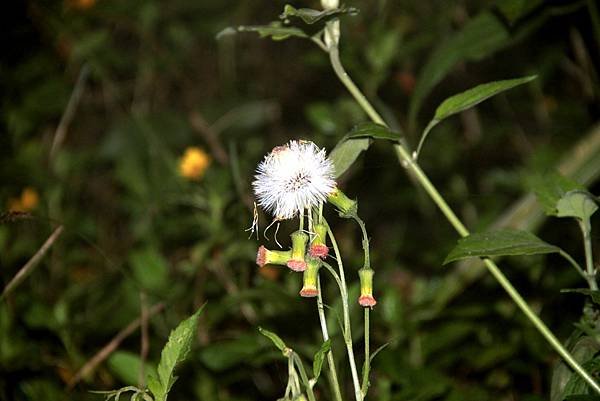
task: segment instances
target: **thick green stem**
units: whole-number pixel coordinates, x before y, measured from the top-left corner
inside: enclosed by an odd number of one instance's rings
[[[578,220],[583,236],[585,254],[586,264],[586,276],[587,276],[589,285],[591,290],[598,290],[598,286],[596,280],[596,274],[593,262],[592,242],[591,237],[591,226],[589,218],[584,220]]]
[[[342,397],[338,378],[333,355],[333,351],[331,349],[327,354],[327,358],[328,366],[330,374],[330,381],[333,393],[336,401],[342,401]],[[320,281],[320,277],[318,277],[317,282],[318,295],[317,298],[317,304],[319,319],[322,331],[323,340],[326,341],[330,339],[328,332],[327,324],[324,311],[324,306],[323,302],[321,286]]]
[[[334,235],[329,225],[325,219],[322,219],[327,226],[328,236],[329,236],[333,247],[339,270],[340,283],[341,285],[340,290],[342,299],[343,321],[343,336],[347,351],[353,382],[356,401],[362,401],[363,399],[361,388],[358,376],[353,348],[351,330],[350,318],[348,300],[348,294],[343,265],[341,255]]]
[[[489,271],[536,328],[561,357],[600,395],[600,387],[594,380],[577,362],[533,311],[492,260],[485,258],[484,263]],[[469,236],[469,231],[455,214],[435,187],[411,156],[407,148],[400,144],[396,144],[394,148],[403,166],[413,173],[416,179],[432,199],[461,237]],[[387,126],[384,120],[375,110],[362,93],[356,86],[344,69],[339,58],[338,46],[330,48],[329,53],[332,66],[339,79],[346,87],[358,103],[374,122]]]

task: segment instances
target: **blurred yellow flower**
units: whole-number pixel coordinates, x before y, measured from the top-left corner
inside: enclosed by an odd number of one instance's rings
[[[211,162],[210,156],[203,150],[197,147],[188,147],[185,151],[184,155],[181,158],[179,164],[179,171],[181,176],[190,179],[201,179]]]
[[[20,198],[11,198],[9,201],[9,205],[8,207],[9,211],[26,212],[35,209],[39,202],[39,196],[36,190],[30,187],[25,187],[22,192]]]

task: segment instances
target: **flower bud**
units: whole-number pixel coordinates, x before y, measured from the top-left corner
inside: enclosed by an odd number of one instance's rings
[[[292,245],[291,258],[287,262],[287,266],[294,271],[302,271],[306,270],[306,264],[305,260],[306,246],[309,238],[307,234],[301,231],[297,231],[291,234]]]
[[[263,246],[260,246],[258,250],[256,258],[256,262],[258,266],[262,267],[268,264],[279,265],[286,265],[292,254],[291,250],[284,251],[269,250]]]
[[[327,201],[334,205],[338,210],[341,216],[349,217],[350,216],[357,213],[357,202],[349,198],[338,188],[336,188],[327,196]]]
[[[303,286],[299,294],[303,297],[314,297],[318,295],[317,283],[318,273],[321,266],[320,260],[315,258],[308,258],[307,269],[303,273]]]
[[[377,303],[372,293],[373,291],[373,279],[374,271],[369,267],[364,267],[358,270],[360,282],[360,294],[358,302],[361,306],[373,308]]]
[[[327,257],[329,249],[326,244],[327,226],[323,224],[315,224],[313,228],[315,232],[315,237],[312,242],[309,251],[310,256],[323,259]]]

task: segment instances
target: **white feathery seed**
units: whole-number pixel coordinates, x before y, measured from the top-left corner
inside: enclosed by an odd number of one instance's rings
[[[274,148],[257,167],[253,188],[259,205],[277,219],[290,219],[299,214],[302,210],[313,207],[326,200],[327,195],[335,189],[334,168],[332,161],[327,157],[325,150],[317,147],[312,141],[292,141],[287,144]]]

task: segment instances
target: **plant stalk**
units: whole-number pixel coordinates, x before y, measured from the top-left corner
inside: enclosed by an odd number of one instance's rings
[[[522,297],[494,262],[487,258],[482,258],[489,271],[545,339],[565,361],[570,366],[600,395],[600,386],[577,362],[533,311]],[[407,149],[401,144],[395,144],[394,148],[403,166],[412,172],[417,180],[462,238],[468,236],[469,232],[419,166],[414,160]],[[350,78],[340,61],[338,47],[334,46],[329,49],[330,60],[335,73],[373,122],[386,126],[385,122]]]
[[[584,220],[578,220],[583,236],[585,254],[586,264],[586,274],[588,281],[590,289],[594,291],[598,290],[598,287],[596,279],[596,274],[595,269],[593,263],[593,256],[591,234],[591,226],[589,218]]]
[[[336,369],[332,350],[330,349],[327,353],[327,359],[330,375],[330,380],[335,399],[337,401],[343,401]],[[322,330],[323,340],[326,341],[330,339],[328,332],[327,324],[324,311],[324,307],[321,288],[320,279],[319,275],[317,278],[317,287],[318,291],[317,300],[317,306],[320,324]]]

